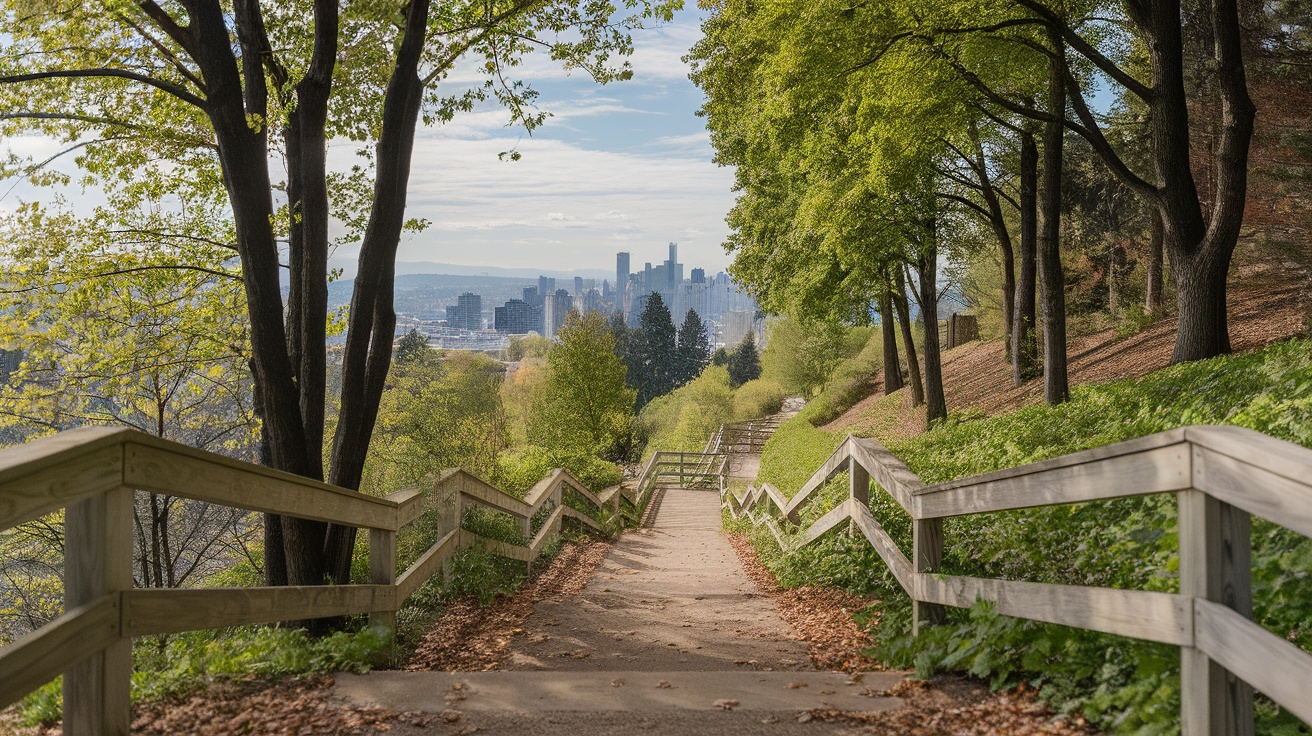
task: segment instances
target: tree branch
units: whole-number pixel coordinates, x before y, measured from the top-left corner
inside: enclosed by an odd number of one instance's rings
[[[5,76],[0,77],[0,84],[11,84],[32,81],[60,78],[122,78],[152,86],[200,109],[205,110],[205,100],[189,92],[181,86],[132,71],[107,68],[89,68],[91,69],[57,70]]]
[[[1051,27],[1058,31],[1066,42],[1077,52],[1088,59],[1104,72],[1145,102],[1151,102],[1153,95],[1152,89],[1132,76],[1113,61],[1099,51],[1049,8],[1037,0],[1013,0],[1018,4],[1039,16]]]

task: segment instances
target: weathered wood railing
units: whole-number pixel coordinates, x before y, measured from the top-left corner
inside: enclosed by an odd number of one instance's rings
[[[704,487],[709,488],[719,488],[726,471],[728,460],[728,453],[699,453],[660,451],[653,454],[644,468],[636,484],[636,491],[644,500],[654,487],[663,484],[675,485],[686,488]]]
[[[760,453],[765,444],[781,424],[782,418],[777,414],[766,418],[721,425],[708,441],[704,451],[708,453]]]
[[[531,565],[543,545],[558,535],[565,516],[601,532],[608,525],[566,505],[564,493],[575,492],[597,507],[618,512],[621,500],[640,505],[645,499],[635,490],[615,486],[595,495],[564,470],[554,470],[521,500],[462,470],[446,471],[428,491],[408,488],[381,499],[123,429],[85,427],[0,451],[0,531],[65,508],[65,598],[63,615],[0,650],[0,708],[64,673],[64,733],[128,735],[132,638],[144,635],[368,613],[371,625],[394,631],[397,608],[459,550],[475,544]],[[352,585],[185,589],[134,589],[132,574],[133,492],[149,491],[251,510],[359,527],[369,531],[370,583]],[[397,532],[425,512],[438,507],[451,514],[451,524],[440,540],[397,576]],[[512,516],[528,543],[522,546],[488,539],[460,527],[462,509],[472,503]],[[535,535],[532,531],[533,516],[547,504],[555,504]]]
[[[854,527],[871,544],[914,603],[915,627],[941,619],[943,606],[968,607],[981,599],[994,602],[1002,614],[1181,646],[1182,723],[1184,736],[1252,734],[1254,688],[1305,722],[1312,723],[1312,655],[1252,621],[1250,513],[1306,536],[1312,536],[1312,450],[1245,429],[1225,426],[1194,426],[951,482],[926,485],[887,449],[873,440],[848,437],[792,499],[768,484],[722,495],[730,514],[768,526],[784,550],[797,550],[835,529]],[[1008,510],[1167,492],[1178,495],[1180,591],[1175,593],[1045,584],[940,574],[944,518]],[[904,553],[869,511],[871,481],[888,493],[914,520],[911,556]],[[794,536],[787,533],[775,515],[798,524],[801,511],[828,479],[844,470],[849,472],[849,498]]]

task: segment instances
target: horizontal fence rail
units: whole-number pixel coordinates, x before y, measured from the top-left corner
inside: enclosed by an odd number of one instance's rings
[[[1185,736],[1253,733],[1253,690],[1259,691],[1305,722],[1312,724],[1312,655],[1252,621],[1250,514],[1312,537],[1312,450],[1249,430],[1231,426],[1191,426],[1035,463],[945,483],[925,485],[905,464],[875,440],[848,437],[791,499],[769,483],[722,491],[723,505],[731,515],[768,529],[786,553],[810,545],[835,529],[851,529],[867,540],[914,602],[914,629],[943,620],[943,606],[969,607],[979,600],[991,601],[1002,614],[1180,646],[1182,667],[1182,723]],[[1176,493],[1179,507],[1180,593],[1171,593],[1035,583],[940,574],[944,518],[1008,510],[1093,501],[1158,493]],[[892,497],[913,520],[912,554],[902,551],[868,508],[872,484]],[[806,528],[790,535],[784,523],[800,524],[801,513],[824,483],[841,471],[849,472],[848,498]]]
[[[519,500],[465,470],[444,471],[427,490],[408,489],[376,497],[209,453],[132,430],[83,427],[0,451],[0,531],[65,509],[65,613],[39,629],[0,649],[0,707],[7,706],[63,673],[65,734],[129,734],[131,637],[281,621],[368,614],[372,625],[394,634],[398,607],[462,549],[475,545],[531,565],[544,546],[558,537],[567,517],[596,532],[610,533],[619,522],[622,502],[641,510],[651,490],[614,486],[595,494],[562,468],[553,470]],[[132,577],[133,492],[149,491],[221,505],[358,527],[369,532],[370,583],[349,585],[190,589],[134,589]],[[444,511],[445,534],[404,571],[397,570],[397,532],[431,509]],[[472,504],[511,516],[527,542],[524,546],[488,539],[461,527],[462,510]],[[566,493],[576,494],[597,510],[597,519],[564,503]],[[533,518],[546,508],[551,511],[534,534]],[[665,466],[649,464],[653,482]]]

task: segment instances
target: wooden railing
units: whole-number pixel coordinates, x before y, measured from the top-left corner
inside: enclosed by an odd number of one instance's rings
[[[637,480],[635,492],[635,503],[644,503],[652,490],[659,485],[674,485],[685,488],[722,488],[728,464],[729,456],[725,453],[698,453],[661,451],[653,454]]]
[[[1001,614],[1181,646],[1182,725],[1185,736],[1253,733],[1253,689],[1259,691],[1305,722],[1312,723],[1312,655],[1252,621],[1250,513],[1306,536],[1312,536],[1312,450],[1239,427],[1195,425],[1032,464],[935,485],[925,485],[899,459],[874,440],[848,437],[792,499],[768,483],[721,495],[731,515],[768,527],[786,552],[811,544],[833,529],[854,528],[870,543],[914,602],[914,628],[941,620],[944,606],[970,607],[978,600],[992,601]],[[1175,493],[1178,499],[1180,592],[1174,593],[1031,583],[940,574],[944,518],[1058,504],[1069,504],[1156,493]],[[868,499],[872,481],[890,495],[914,520],[911,556],[903,552],[870,512]],[[849,471],[848,498],[796,535],[787,533],[779,519],[799,523],[800,513],[830,476]]]
[[[85,427],[0,451],[0,531],[65,508],[64,614],[0,650],[0,708],[10,704],[63,673],[65,734],[129,734],[131,638],[144,635],[368,613],[371,625],[395,632],[396,612],[403,601],[443,567],[458,550],[475,544],[531,565],[544,544],[558,535],[565,516],[597,531],[609,531],[607,524],[566,505],[564,493],[576,493],[598,508],[610,509],[610,526],[618,521],[621,500],[640,505],[646,499],[633,490],[615,486],[595,495],[563,469],[551,472],[521,500],[462,470],[446,471],[427,490],[407,489],[379,498],[209,453],[127,429]],[[358,527],[369,531],[370,583],[350,585],[185,589],[135,589],[132,576],[132,518],[134,491],[150,491],[222,505]],[[437,507],[452,515],[444,535],[406,570],[397,575],[397,532],[424,513]],[[472,503],[512,516],[528,543],[521,546],[488,539],[460,527],[463,508]],[[531,520],[548,503],[552,511],[534,535]]]
[[[778,428],[782,420],[778,414],[761,419],[721,425],[708,441],[704,452],[709,453],[760,453],[765,444]]]

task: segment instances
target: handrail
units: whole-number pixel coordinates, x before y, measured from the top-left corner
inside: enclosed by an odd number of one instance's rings
[[[848,436],[791,499],[766,482],[740,493],[722,489],[722,503],[732,516],[766,526],[788,554],[837,529],[851,528],[871,544],[915,605],[913,629],[942,620],[942,606],[969,607],[979,600],[991,601],[1002,614],[1181,646],[1182,656],[1182,719],[1184,735],[1252,733],[1252,690],[1260,691],[1305,722],[1312,723],[1312,699],[1307,698],[1306,683],[1312,682],[1312,654],[1252,622],[1249,513],[1312,537],[1312,450],[1238,426],[1190,426],[1026,465],[926,486],[903,462],[875,440]],[[939,574],[944,543],[942,520],[949,517],[1134,496],[1171,492],[1179,497],[1180,593],[1171,593],[1035,583]],[[868,509],[871,483],[894,499],[913,520],[913,554],[906,555]],[[775,517],[800,524],[800,511],[815,498],[815,491],[841,470],[850,473],[848,498],[797,534],[788,534]],[[1242,682],[1227,685],[1225,669]]]
[[[371,625],[394,634],[399,605],[442,568],[458,550],[476,545],[531,564],[543,546],[559,534],[564,517],[574,518],[595,531],[608,532],[619,516],[605,524],[564,504],[564,493],[575,492],[597,508],[618,511],[621,500],[640,505],[643,499],[616,486],[596,495],[564,469],[554,469],[520,501],[466,470],[454,469],[439,474],[428,491],[405,489],[381,498],[210,453],[125,428],[86,428],[71,430],[0,451],[0,531],[66,508],[65,614],[0,650],[0,708],[9,705],[62,672],[65,676],[64,722],[66,734],[128,734],[128,683],[131,675],[131,637],[239,625],[369,613]],[[370,584],[200,589],[134,589],[132,585],[132,493],[138,489],[228,506],[368,529],[371,578]],[[397,576],[396,532],[439,504],[450,513],[448,533]],[[514,517],[527,543],[518,545],[487,539],[460,527],[462,509],[471,503]],[[532,534],[532,517],[549,503],[555,507],[536,534]]]

